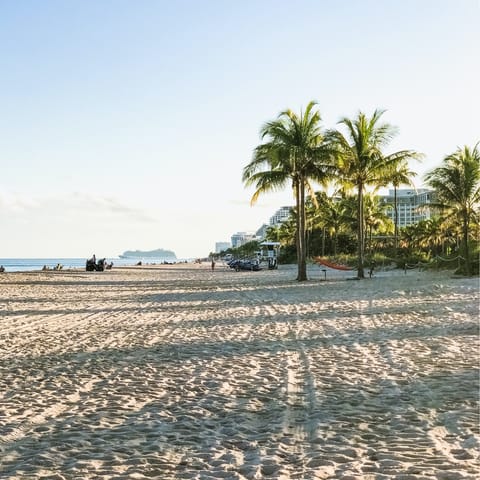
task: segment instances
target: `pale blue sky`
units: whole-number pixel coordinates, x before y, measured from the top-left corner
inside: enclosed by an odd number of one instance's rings
[[[2,227],[0,257],[57,256],[115,256],[127,249],[168,248],[183,257],[204,256],[214,249],[215,242],[228,240],[235,231],[256,230],[282,205],[294,203],[290,191],[263,197],[256,207],[248,206],[252,191],[244,189],[241,179],[242,169],[251,159],[261,125],[287,107],[299,112],[312,99],[318,101],[325,128],[332,128],[342,116],[353,116],[360,110],[370,114],[376,107],[388,110],[383,118],[400,129],[390,149],[415,149],[427,155],[423,163],[410,166],[420,174],[439,165],[443,157],[462,145],[472,145],[480,140],[479,93],[480,4],[478,0],[263,1],[57,0],[0,0],[0,219]]]

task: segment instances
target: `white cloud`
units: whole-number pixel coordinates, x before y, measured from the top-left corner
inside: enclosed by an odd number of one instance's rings
[[[65,194],[41,196],[34,196],[12,192],[0,192],[0,216],[21,215],[27,217],[40,215],[45,218],[51,215],[56,216],[61,213],[67,217],[74,215],[93,216],[97,217],[114,215],[116,218],[139,222],[155,222],[156,220],[150,215],[140,208],[127,205],[113,197],[97,196],[89,193],[77,192],[70,194]]]
[[[83,256],[100,248],[107,255],[114,256],[124,250],[124,245],[135,244],[135,233],[152,229],[159,223],[153,216],[141,208],[127,205],[113,197],[97,196],[80,192],[32,197],[26,194],[4,192],[0,193],[0,218],[3,234],[1,257],[21,257],[36,256],[40,257]]]

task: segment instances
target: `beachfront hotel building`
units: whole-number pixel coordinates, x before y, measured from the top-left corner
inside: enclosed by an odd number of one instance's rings
[[[431,209],[427,206],[433,201],[434,191],[422,188],[416,190],[410,189],[397,189],[398,226],[403,227],[417,223],[422,220],[425,220],[431,217]],[[394,207],[394,190],[390,189],[388,195],[380,196],[382,203],[391,205],[393,207],[387,209],[386,213],[393,222],[395,215]]]
[[[265,237],[267,232],[267,230],[269,227],[270,226],[264,223],[255,233],[256,238],[257,240],[266,238]]]
[[[422,220],[430,218],[432,214],[431,209],[427,206],[433,201],[435,192],[424,188],[415,189],[397,189],[398,227],[403,227],[417,223]],[[274,227],[280,225],[289,219],[293,207],[289,206],[284,206],[279,209],[270,217],[268,225],[264,224],[255,233],[251,232],[238,232],[231,236],[231,247],[237,248],[251,241],[264,239],[268,227]],[[390,188],[388,195],[380,195],[380,200],[384,205],[388,205],[391,207],[386,209],[386,213],[393,222],[395,214],[393,207],[394,203],[394,190]],[[226,248],[220,249],[216,248],[216,252],[225,250]],[[220,241],[217,245],[221,245]]]
[[[215,245],[215,253],[219,253],[228,249],[232,246],[230,242],[216,242]]]
[[[282,207],[276,211],[274,215],[270,217],[269,222],[269,226],[277,226],[288,220],[291,211],[293,207],[289,206],[284,206]]]
[[[251,241],[256,240],[257,240],[257,237],[255,233],[251,232],[238,232],[231,236],[231,244],[232,248],[237,248]]]
[[[275,227],[280,225],[290,218],[290,214],[293,207],[287,206],[283,206],[275,212],[275,214],[270,217],[268,224],[263,224],[255,233],[257,241],[265,238],[267,233],[268,228]]]

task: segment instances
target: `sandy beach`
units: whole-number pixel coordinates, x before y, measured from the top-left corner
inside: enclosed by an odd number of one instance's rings
[[[277,271],[235,272],[219,264],[213,273],[206,263],[112,269],[103,273],[78,271],[7,273],[0,275],[0,479],[308,479],[480,479],[479,384],[479,279],[453,278],[451,272],[388,271],[362,281],[350,281],[351,272],[323,271],[317,266],[309,267],[309,282],[297,283],[295,266],[281,266]]]

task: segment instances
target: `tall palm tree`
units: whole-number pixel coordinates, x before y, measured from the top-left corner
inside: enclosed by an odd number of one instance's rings
[[[340,179],[346,187],[355,188],[357,195],[357,210],[358,222],[357,231],[358,253],[358,267],[357,274],[358,278],[365,278],[364,271],[365,238],[364,231],[364,194],[367,186],[377,187],[383,185],[389,173],[393,170],[394,166],[400,163],[419,156],[416,152],[409,150],[403,150],[387,155],[383,154],[383,149],[395,135],[396,129],[388,123],[379,123],[384,111],[376,110],[370,118],[360,111],[354,120],[346,118],[341,119],[339,123],[346,128],[346,137],[338,130],[328,132],[329,143],[336,148],[337,163]]]
[[[394,187],[394,250],[396,254],[398,247],[398,209],[397,192],[398,188],[402,185],[409,185],[413,186],[412,179],[417,174],[409,169],[407,161],[402,161],[393,166],[392,170],[388,176],[387,182]]]
[[[447,218],[451,218],[462,230],[462,244],[465,257],[465,274],[472,275],[469,245],[471,223],[479,220],[480,192],[480,154],[478,142],[472,150],[467,146],[459,148],[453,153],[445,157],[442,165],[426,174],[425,180],[436,192],[436,201],[432,206],[439,208],[442,213],[446,214]]]
[[[252,161],[243,169],[243,180],[246,186],[254,185],[256,189],[251,200],[251,205],[256,202],[260,194],[284,188],[290,181],[295,196],[296,228],[296,241],[298,270],[297,281],[307,280],[306,257],[306,219],[305,210],[306,192],[314,196],[312,181],[322,184],[327,180],[329,172],[328,157],[323,146],[323,137],[320,126],[321,117],[319,111],[315,109],[316,103],[312,101],[307,106],[305,110],[298,115],[291,110],[287,110],[280,113],[277,119],[267,122],[261,129],[261,138],[268,140],[256,147]]]

